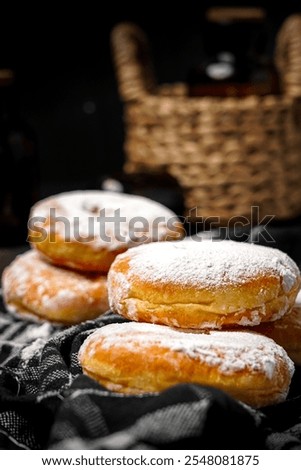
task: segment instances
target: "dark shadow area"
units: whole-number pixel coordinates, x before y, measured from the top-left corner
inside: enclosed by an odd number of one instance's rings
[[[32,184],[30,175],[26,173],[26,168],[19,169],[18,175],[9,169],[6,154],[1,154],[2,166],[1,185],[10,188],[20,188],[16,198],[26,206],[31,202],[26,197],[39,198],[64,190],[98,188],[106,176],[120,176],[124,162],[122,105],[117,88],[110,47],[110,33],[114,25],[122,21],[132,21],[141,26],[148,36],[151,44],[156,74],[159,83],[166,82],[185,81],[191,68],[200,62],[206,53],[214,49],[220,41],[218,34],[207,34],[204,22],[204,10],[210,6],[229,5],[228,2],[187,2],[180,9],[171,2],[167,5],[157,2],[145,2],[134,5],[130,3],[112,5],[109,10],[99,11],[98,7],[89,5],[73,6],[69,9],[53,6],[33,8],[26,5],[16,7],[12,5],[4,7],[1,16],[0,38],[1,42],[0,68],[11,68],[15,73],[14,97],[20,119],[32,134],[36,147],[36,163],[31,167],[39,176],[38,192],[23,197],[27,183]],[[268,15],[268,26],[271,42],[266,46],[272,48],[272,38],[284,18],[292,12],[300,10],[299,2],[290,0],[276,5],[268,2],[250,2],[250,5],[258,5],[266,7]],[[246,2],[230,2],[239,5]]]

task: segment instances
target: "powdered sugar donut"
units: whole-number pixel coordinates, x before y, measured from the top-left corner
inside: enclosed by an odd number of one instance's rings
[[[220,328],[224,326],[235,325],[249,326],[278,319],[291,310],[300,287],[300,274],[297,265],[284,253],[275,249],[247,243],[228,241],[192,241],[185,240],[166,244],[159,243],[136,247],[117,257],[111,267],[108,277],[108,288],[109,300],[112,310],[132,320],[163,324],[184,328]]]
[[[222,389],[233,397],[255,407],[281,402],[286,398],[294,368],[293,364],[283,349],[272,340],[256,333],[244,332],[213,331],[205,333],[194,333],[159,325],[132,322],[119,324],[111,324],[98,329],[85,340],[79,352],[79,360],[85,373],[110,390],[130,394],[146,392],[157,392],[179,383],[197,383]]]
[[[107,272],[116,255],[125,251],[132,246],[153,241],[172,240],[182,238],[183,228],[179,220],[173,212],[159,203],[140,196],[103,191],[76,191],[59,194],[40,201],[32,208],[29,221],[29,240],[34,248],[39,250],[55,264],[87,271]]]
[[[22,314],[31,314],[37,317],[51,321],[60,322],[66,324],[74,324],[86,320],[95,318],[108,309],[107,288],[107,277],[97,274],[85,274],[56,267],[44,261],[40,255],[34,249],[29,251],[17,257],[4,271],[2,277],[2,285],[4,301],[9,311]]]
[[[291,311],[280,319],[274,322],[263,323],[255,327],[254,330],[271,338],[285,349],[289,356],[297,365],[301,365],[301,305],[295,305]]]

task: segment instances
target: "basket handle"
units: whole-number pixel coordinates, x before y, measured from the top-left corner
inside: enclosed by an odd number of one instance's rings
[[[301,97],[301,14],[293,14],[286,18],[279,31],[276,38],[275,61],[281,80],[283,93],[288,96],[294,98]]]
[[[111,41],[113,61],[114,62],[119,92],[123,101],[129,101],[136,100],[150,93],[155,89],[156,83],[154,76],[148,41],[145,34],[137,25],[130,23],[120,23],[113,28],[111,35]]]

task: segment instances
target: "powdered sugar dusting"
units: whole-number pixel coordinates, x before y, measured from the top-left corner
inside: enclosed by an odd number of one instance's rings
[[[291,311],[287,314],[276,321],[270,322],[267,324],[262,324],[264,329],[266,325],[270,328],[281,329],[287,329],[292,330],[295,334],[297,333],[297,329],[301,329],[301,310],[300,305],[295,304],[295,305]],[[291,337],[290,336],[290,332],[288,332],[287,338]],[[258,330],[260,333],[260,326]],[[298,348],[300,347],[299,345]]]
[[[23,339],[23,335],[19,335],[19,341],[20,339],[27,342],[35,341],[37,339],[45,341],[48,340],[52,333],[52,328],[51,324],[47,322],[43,322],[42,324],[37,326],[35,325],[31,325],[31,327],[26,330],[25,333],[26,336]]]
[[[237,324],[243,326],[257,325],[261,322],[262,314],[260,315],[258,310],[253,310],[255,311],[250,312],[249,317],[243,317],[238,320]]]
[[[296,307],[301,307],[301,290],[297,295],[295,302]]]
[[[300,280],[300,273],[298,267],[289,256],[277,249],[248,243],[229,241],[221,241],[217,242],[204,240],[200,242],[183,240],[166,244],[159,243],[136,247],[130,250],[129,275],[134,274],[149,282],[160,282],[164,284],[173,283],[177,285],[201,287],[219,286],[244,283],[261,275],[266,275],[279,278],[284,291],[288,293]],[[125,253],[123,256],[127,257],[129,253]]]
[[[114,287],[113,285],[111,289],[108,288],[108,294],[109,304],[113,306],[113,300],[118,300],[128,296],[130,289],[130,284],[125,274],[120,271],[121,272],[114,272]],[[108,277],[108,283],[109,285],[110,272],[109,270]]]
[[[81,238],[96,250],[104,247],[109,250],[114,250],[125,245],[133,246],[139,244],[139,238],[143,237],[144,242],[163,240],[169,232],[167,225],[169,221],[177,219],[175,214],[163,205],[150,199],[139,196],[106,191],[98,191],[73,191],[56,195],[40,201],[32,208],[31,217],[50,217],[50,210],[55,210],[55,218],[65,218],[68,222],[55,220],[55,231],[63,235],[67,235],[72,240]],[[138,228],[137,233],[134,231]]]
[[[209,366],[216,367],[223,374],[227,375],[247,369],[250,373],[262,371],[270,380],[276,372],[276,362],[281,358],[286,364],[292,376],[295,367],[283,348],[267,337],[249,332],[230,332],[212,331],[208,333],[192,333],[174,329],[166,326],[132,322],[119,324],[110,324],[95,331],[83,344],[79,353],[80,358],[87,350],[91,358],[96,352],[97,345],[101,340],[101,349],[110,349],[123,344],[126,349],[143,354],[147,346],[154,345],[183,353],[194,359],[198,359]]]
[[[43,258],[34,250],[29,250],[16,258],[4,271],[2,280],[4,299],[10,311],[20,311],[22,305],[35,312],[44,311],[53,311],[73,305],[75,309],[79,299],[87,305],[94,303],[95,305],[99,301],[101,305],[105,303],[105,295],[106,277],[99,275],[88,275],[61,268],[45,262]],[[20,305],[14,306],[16,303]]]
[[[29,361],[36,355],[40,353],[44,346],[46,342],[46,340],[41,338],[38,338],[31,344],[25,347],[21,352],[21,360],[23,363],[23,367],[26,366]]]

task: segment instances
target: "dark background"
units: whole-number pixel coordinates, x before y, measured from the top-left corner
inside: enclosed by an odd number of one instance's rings
[[[190,67],[200,61],[204,52],[203,35],[204,28],[203,16],[206,6],[244,4],[246,2],[200,2],[186,1],[177,6],[175,2],[149,2],[145,1],[135,5],[131,2],[99,4],[95,5],[90,2],[81,3],[76,7],[74,1],[67,10],[60,4],[45,2],[36,8],[11,4],[1,15],[0,26],[0,66],[13,68],[16,74],[16,95],[21,116],[32,128],[37,138],[41,196],[65,189],[96,187],[105,175],[112,175],[121,171],[124,158],[122,147],[123,137],[122,106],[119,99],[110,50],[110,31],[119,21],[130,20],[140,25],[148,35],[151,43],[158,82],[185,80]],[[300,2],[291,0],[271,5],[267,2],[250,2],[249,5],[261,5],[267,8],[271,38],[285,17],[292,12],[300,9]],[[219,41],[216,37],[209,41]]]

